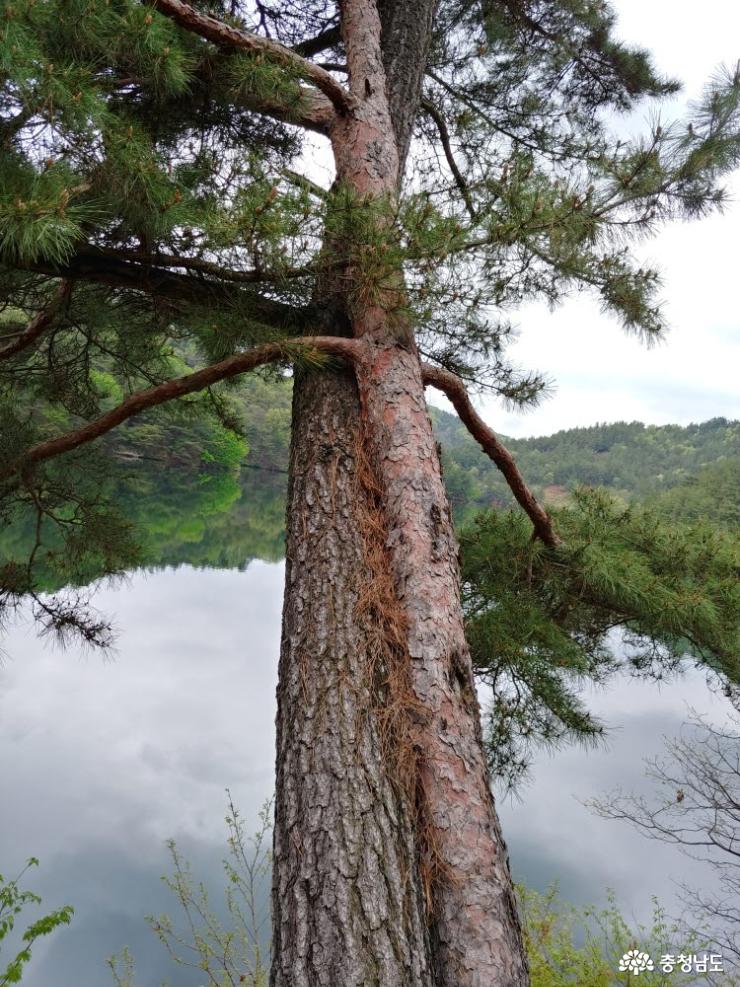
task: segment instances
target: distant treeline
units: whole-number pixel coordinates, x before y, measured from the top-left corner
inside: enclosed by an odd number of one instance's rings
[[[627,501],[651,502],[672,515],[693,519],[706,515],[725,522],[737,522],[740,497],[740,422],[718,417],[700,424],[655,426],[634,422],[618,422],[560,431],[550,436],[525,439],[501,438],[513,453],[526,480],[537,496],[551,503],[561,503],[577,485],[601,486]],[[287,469],[291,408],[291,388],[289,380],[246,377],[229,391],[227,402],[232,417],[245,436],[248,452],[243,462],[248,471],[261,472],[273,478],[273,490],[283,492],[280,478]],[[442,451],[445,480],[456,519],[463,522],[484,507],[513,505],[509,489],[496,467],[487,459],[457,417],[435,408],[431,412]],[[224,466],[233,467],[238,449],[225,441],[222,432],[207,438],[207,464],[199,451],[205,435],[192,436],[192,424],[159,419],[158,427],[133,420],[118,440],[133,452],[147,445],[169,450],[174,460],[188,459],[192,466],[218,466],[221,451]]]
[[[289,380],[273,377],[247,376],[216,397],[205,395],[177,407],[160,409],[131,420],[103,440],[116,451],[117,475],[109,474],[100,492],[133,527],[142,550],[133,565],[153,566],[184,563],[221,567],[244,567],[253,557],[276,561],[282,554],[292,391]],[[572,490],[580,485],[603,486],[622,500],[652,505],[668,516],[690,520],[705,518],[729,526],[737,523],[740,494],[740,422],[717,418],[698,425],[654,427],[632,422],[566,430],[544,438],[505,439],[534,493],[554,506],[568,502]],[[484,508],[514,506],[503,476],[483,454],[456,417],[433,408],[433,420],[441,446],[445,480],[457,523],[466,522]],[[31,511],[15,513],[0,539],[0,563],[22,563],[34,546],[34,520]],[[111,380],[101,371],[98,384],[103,407],[120,399]],[[64,584],[65,577],[49,571],[39,556],[41,582],[47,590]],[[46,523],[43,541],[54,557],[59,535]],[[48,423],[53,432],[71,421]],[[191,362],[179,354],[181,369]],[[91,563],[89,578],[95,578],[95,563]]]
[[[560,431],[550,436],[525,439],[504,439],[528,482],[538,496],[556,503],[577,485],[602,486],[627,500],[659,501],[687,517],[695,517],[705,504],[688,490],[670,497],[675,487],[694,486],[693,479],[709,470],[717,497],[723,504],[712,504],[712,515],[723,520],[738,520],[738,487],[740,483],[740,422],[718,417],[697,425],[647,426],[639,422],[620,422]],[[483,507],[512,504],[511,496],[499,471],[482,456],[476,444],[453,415],[436,410],[432,413],[442,447],[446,484],[457,517],[466,517]]]

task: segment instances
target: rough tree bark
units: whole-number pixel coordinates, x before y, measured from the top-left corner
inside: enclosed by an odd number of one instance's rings
[[[380,734],[381,721],[374,712],[381,700],[372,659],[377,631],[376,613],[362,606],[371,576],[361,531],[367,523],[364,493],[358,486],[357,437],[359,398],[351,371],[305,374],[296,381],[289,481],[286,578],[277,727],[277,776],[274,854],[273,960],[272,987],[363,987],[374,984],[432,987],[427,925],[415,857],[415,832],[401,792],[393,781]]]
[[[352,332],[368,349],[354,374],[323,373],[297,379],[294,408],[284,630],[278,693],[278,773],[272,985],[361,984],[389,987],[426,983],[439,987],[525,987],[528,976],[506,852],[490,791],[469,652],[464,638],[456,544],[424,394],[421,366],[411,330],[398,315],[403,289],[400,274],[395,285],[369,302],[361,293],[346,300]],[[392,17],[393,4],[382,4],[386,18],[383,51],[378,8],[374,0],[346,0],[340,5],[354,111],[340,116],[331,133],[338,180],[360,199],[392,200],[398,190],[420,85],[434,2],[398,4],[413,16]],[[369,554],[360,458],[364,456],[380,496],[371,527],[392,579],[392,598],[362,608],[357,587],[377,588],[379,574]],[[388,686],[393,662],[404,664],[405,723],[390,733],[390,751],[382,702],[399,705]],[[384,619],[384,608],[400,612],[404,646],[385,640],[381,661],[367,616]],[[357,844],[360,828],[368,827],[367,846]],[[404,81],[396,90],[386,69]],[[380,666],[379,682],[366,678]],[[358,721],[358,708],[370,713]]]

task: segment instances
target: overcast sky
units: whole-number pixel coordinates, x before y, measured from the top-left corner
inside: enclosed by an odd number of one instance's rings
[[[520,337],[509,353],[521,366],[543,370],[555,378],[556,394],[533,413],[509,414],[492,402],[483,405],[489,422],[504,434],[520,436],[548,434],[561,429],[602,421],[635,420],[658,424],[699,422],[715,416],[738,417],[740,413],[737,379],[740,362],[740,256],[740,179],[727,184],[733,199],[725,213],[694,223],[674,223],[640,246],[640,255],[660,267],[664,276],[663,296],[671,330],[664,344],[648,351],[636,338],[624,335],[615,319],[601,313],[599,303],[586,296],[570,300],[551,313],[545,305],[530,305],[516,316]],[[617,0],[614,6],[619,13],[619,36],[653,51],[658,69],[685,82],[681,97],[664,105],[664,118],[679,116],[687,99],[699,97],[703,84],[722,62],[733,65],[740,56],[740,5],[722,0],[706,0],[700,5],[681,5],[665,0]]]

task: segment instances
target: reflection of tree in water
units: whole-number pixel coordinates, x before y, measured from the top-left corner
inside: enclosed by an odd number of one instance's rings
[[[77,468],[72,456],[65,464],[66,474],[54,465],[48,472],[41,503],[20,496],[8,513],[0,533],[0,610],[29,593],[54,592],[65,586],[84,586],[106,573],[181,564],[225,568],[244,568],[254,558],[277,561],[283,554],[287,451],[289,436],[291,389],[288,383],[254,377],[229,391],[224,422],[204,401],[171,413],[163,410],[142,414],[103,442],[107,457],[91,458]]]
[[[291,393],[288,383],[254,377],[245,379],[229,393],[229,402],[246,436],[247,454],[236,455],[234,450],[211,438],[211,453],[176,467],[163,468],[154,461],[139,461],[119,497],[123,512],[142,531],[143,563],[146,567],[187,564],[199,567],[244,568],[254,559],[276,561],[283,557],[286,483]]]
[[[285,499],[285,478],[283,474],[246,468],[238,473],[222,471],[193,475],[186,469],[159,469],[154,464],[142,463],[136,465],[133,475],[112,479],[104,497],[131,527],[138,550],[131,545],[130,568],[151,568],[189,564],[197,567],[244,568],[254,559],[276,561],[283,557]],[[0,534],[0,561],[29,558],[35,540],[35,516],[29,510],[15,518]],[[61,536],[58,528],[46,524],[44,532],[44,556],[35,566],[37,585],[43,592],[54,592],[70,582],[55,564],[61,547]],[[92,581],[99,575],[93,560],[89,560],[82,571],[82,581]]]
[[[140,519],[145,535],[145,565],[154,566],[189,564],[198,567],[231,568],[244,569],[254,558],[277,562],[284,554],[285,475],[244,469],[238,478],[231,475],[210,477],[198,488],[192,486],[172,489],[156,501],[151,512],[151,501],[147,501],[146,518]]]

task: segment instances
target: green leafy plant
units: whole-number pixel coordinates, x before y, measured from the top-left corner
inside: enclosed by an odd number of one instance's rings
[[[266,802],[260,811],[257,831],[251,836],[247,835],[244,822],[228,793],[227,832],[228,855],[223,862],[226,880],[224,893],[227,921],[220,919],[213,909],[205,883],[194,880],[189,863],[183,858],[173,840],[167,842],[171,857],[172,873],[162,879],[176,899],[187,931],[182,933],[169,915],[147,916],[147,921],[166,949],[174,963],[181,967],[202,971],[211,987],[267,987],[269,959],[265,936],[269,915],[265,890],[271,868],[271,856],[267,845],[272,816],[272,800]],[[134,987],[134,960],[127,947],[107,961],[117,987]]]
[[[561,900],[555,885],[544,894],[522,887],[518,888],[532,987],[613,987],[618,984],[645,987],[667,987],[679,985],[712,983],[720,987],[731,987],[739,982],[729,970],[718,973],[697,971],[683,972],[678,961],[663,969],[661,958],[700,957],[712,952],[709,943],[696,933],[686,932],[679,923],[668,920],[665,912],[654,897],[652,920],[648,925],[630,925],[621,913],[611,892],[603,909],[590,906],[578,908]],[[638,973],[620,969],[620,961],[633,950],[646,954],[651,966]]]
[[[654,897],[652,917],[647,925],[626,921],[611,890],[604,907],[575,906],[561,898],[556,884],[543,893],[519,885],[517,893],[529,962],[532,987],[677,987],[710,983],[717,987],[740,987],[740,980],[725,958],[723,973],[681,972],[679,956],[702,958],[717,951],[710,929],[691,929],[667,918],[666,913]],[[173,841],[168,841],[173,872],[162,879],[178,901],[185,932],[179,930],[170,915],[149,916],[147,920],[176,965],[201,971],[210,987],[266,987],[268,979],[269,948],[264,937],[269,916],[264,888],[269,879],[272,863],[267,843],[271,826],[272,802],[268,800],[260,811],[257,830],[251,837],[246,834],[245,825],[229,794],[226,822],[228,829],[228,856],[224,861],[226,918],[218,918],[204,884],[196,879]],[[108,961],[116,987],[135,987],[135,960],[127,947]],[[654,969],[637,974],[619,968],[620,962],[632,949],[647,953]],[[662,957],[677,959],[669,973],[661,968]]]
[[[73,913],[73,907],[66,905],[30,923],[22,934],[22,946],[2,970],[4,960],[0,960],[0,987],[21,982],[25,967],[31,959],[33,945],[38,939],[51,933],[59,927],[70,923]],[[30,858],[22,871],[14,879],[6,880],[0,873],[0,953],[2,949],[2,943],[14,931],[16,920],[27,907],[41,904],[41,899],[37,894],[21,888],[20,883],[30,868],[38,866],[38,859]]]

